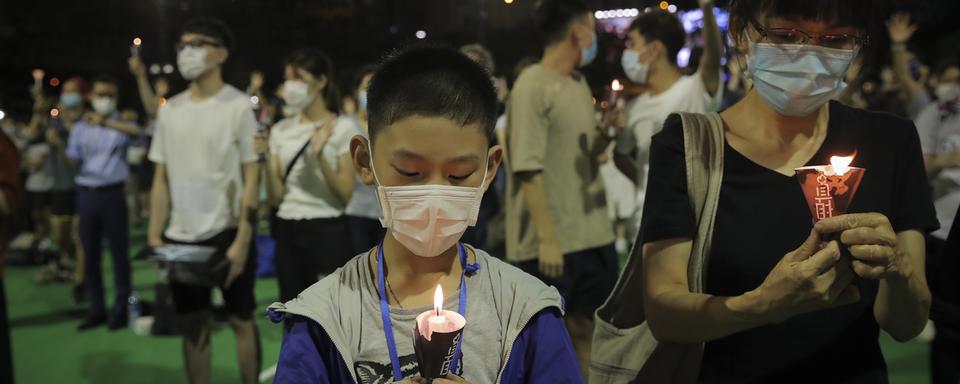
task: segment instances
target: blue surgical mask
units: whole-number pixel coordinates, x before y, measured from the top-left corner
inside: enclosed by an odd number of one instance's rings
[[[854,50],[828,48],[814,45],[796,44],[776,44],[749,42],[750,56],[748,69],[758,93],[773,109],[785,116],[806,116],[814,112],[845,88],[843,79],[858,51]]]
[[[637,84],[645,84],[647,81],[649,70],[650,62],[646,63],[640,62],[640,54],[638,51],[630,49],[625,49],[622,54],[621,59],[621,64],[624,71],[628,78],[633,82]]]
[[[360,110],[366,110],[367,108],[367,101],[368,94],[367,96],[367,91],[362,91],[358,92],[358,105]]]
[[[590,64],[595,58],[598,52],[598,42],[595,34],[591,43],[588,47],[582,49],[581,54],[581,58],[578,67],[584,67]]]
[[[65,108],[76,108],[82,106],[83,101],[81,95],[77,93],[73,92],[67,92],[61,94],[60,101],[61,106]]]

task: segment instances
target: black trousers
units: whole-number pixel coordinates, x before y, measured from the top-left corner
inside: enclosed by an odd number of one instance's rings
[[[298,220],[287,220],[279,218],[276,220],[275,247],[275,262],[281,302],[285,302],[294,298],[324,275],[330,274],[350,260],[354,254],[348,219],[344,216],[334,218],[329,218]]]
[[[113,315],[120,315],[126,311],[127,300],[131,292],[131,264],[129,256],[129,237],[128,212],[123,184],[109,187],[93,189],[79,187],[77,194],[77,207],[79,218],[79,234],[85,257],[85,271],[84,281],[87,291],[91,312],[105,312],[104,291],[102,277],[102,241],[105,237],[109,245],[112,260],[115,289],[115,297],[113,305]]]

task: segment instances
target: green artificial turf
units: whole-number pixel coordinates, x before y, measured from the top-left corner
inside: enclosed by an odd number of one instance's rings
[[[178,337],[137,336],[125,329],[109,333],[104,327],[81,333],[75,329],[84,308],[73,304],[69,284],[39,285],[33,283],[34,267],[7,267],[5,283],[12,334],[16,383],[186,383]],[[881,341],[890,372],[891,383],[915,384],[928,382],[928,345],[920,342],[897,343],[884,334]],[[239,373],[235,357],[232,331],[227,326],[216,330],[212,336],[213,364],[213,383],[239,383]],[[269,322],[261,311],[256,317],[262,340],[264,369],[276,363],[281,341],[281,327]],[[145,300],[152,301],[154,296],[153,287],[157,279],[156,269],[147,261],[133,261],[135,291]],[[257,280],[256,291],[258,306],[264,308],[277,298],[277,286],[274,278]],[[144,241],[142,228],[133,228],[131,255],[140,249]],[[109,299],[112,295],[109,255],[104,255],[104,279]]]

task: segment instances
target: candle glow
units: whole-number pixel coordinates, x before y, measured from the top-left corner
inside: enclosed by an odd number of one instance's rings
[[[832,156],[830,161],[833,172],[839,176],[843,175],[851,168],[849,167],[855,157],[851,155],[852,156]]]
[[[434,298],[434,308],[436,316],[445,321],[442,313],[443,295],[442,288],[439,283],[435,291]]]
[[[611,84],[611,89],[614,91],[622,91],[624,88],[623,84],[617,79],[614,79]]]

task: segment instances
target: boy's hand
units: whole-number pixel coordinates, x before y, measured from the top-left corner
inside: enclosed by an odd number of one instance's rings
[[[428,382],[427,380],[419,376],[412,376],[399,381],[392,382],[395,384],[427,384]]]
[[[443,378],[434,379],[431,383],[438,384],[449,384],[462,383],[469,384],[469,382],[463,378],[453,374],[449,374]]]
[[[563,275],[564,267],[564,259],[558,243],[556,240],[549,240],[541,239],[539,242],[539,267],[540,271],[544,276],[555,279],[560,277]]]

